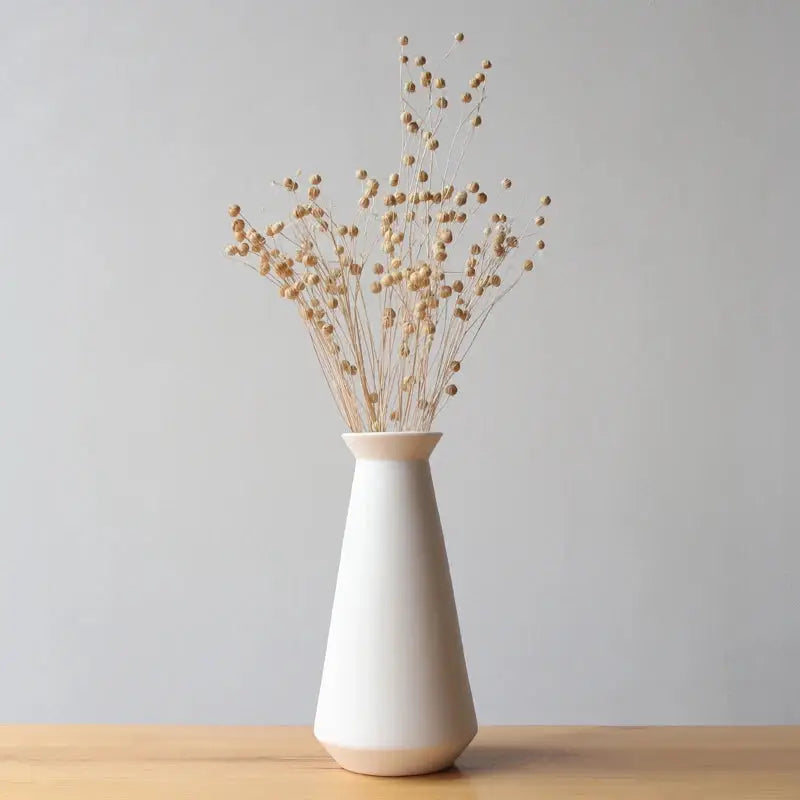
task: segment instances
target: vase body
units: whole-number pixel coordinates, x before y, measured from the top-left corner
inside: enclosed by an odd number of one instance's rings
[[[314,729],[315,736],[342,768],[373,775],[413,775],[447,769],[475,736],[477,725],[464,657],[448,563],[428,459],[441,433],[362,433],[343,435],[356,460]]]

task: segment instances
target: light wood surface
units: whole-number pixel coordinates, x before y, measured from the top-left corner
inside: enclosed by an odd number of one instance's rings
[[[0,726],[0,799],[5,800],[174,800],[185,797],[194,800],[368,800],[474,798],[482,800],[544,800],[567,798],[665,800],[798,800],[800,796],[800,727],[702,728],[484,727],[453,769],[433,776],[397,779],[359,776],[339,769],[325,754],[307,727],[252,727]]]

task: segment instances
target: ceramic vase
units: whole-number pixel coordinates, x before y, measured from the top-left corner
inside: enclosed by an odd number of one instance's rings
[[[342,436],[356,460],[314,728],[315,736],[342,768],[372,775],[415,775],[448,768],[474,737],[477,725],[465,661],[447,557],[428,459],[442,434],[436,433],[402,433],[351,433]]]

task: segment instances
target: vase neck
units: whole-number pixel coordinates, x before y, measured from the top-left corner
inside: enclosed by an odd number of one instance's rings
[[[403,461],[426,461],[431,454],[443,434],[436,432],[395,432],[391,433],[345,433],[342,437],[348,447],[357,459]]]

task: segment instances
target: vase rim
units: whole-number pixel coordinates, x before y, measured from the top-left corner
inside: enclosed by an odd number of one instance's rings
[[[342,438],[349,437],[393,437],[416,436],[436,436],[440,438],[443,436],[443,432],[433,431],[393,431],[371,432],[358,432],[348,431],[342,434]]]
[[[396,432],[352,432],[341,434],[344,442],[356,457],[371,460],[408,461],[413,460],[427,460],[442,436],[441,432],[425,431],[400,431]]]

